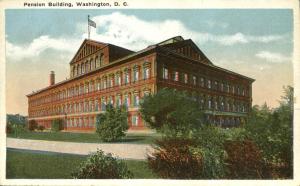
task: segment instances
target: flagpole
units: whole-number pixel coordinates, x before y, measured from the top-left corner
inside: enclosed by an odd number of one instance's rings
[[[88,39],[90,39],[90,31],[89,18],[89,14],[88,16]]]

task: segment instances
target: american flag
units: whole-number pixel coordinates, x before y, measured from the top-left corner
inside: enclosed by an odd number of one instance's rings
[[[88,25],[93,27],[96,28],[96,23],[90,19],[88,19]]]

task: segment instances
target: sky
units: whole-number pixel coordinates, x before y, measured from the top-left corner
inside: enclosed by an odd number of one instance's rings
[[[82,42],[87,36],[87,14],[97,25],[97,29],[91,28],[91,39],[114,44],[136,51],[140,50],[148,46],[178,35],[182,36],[186,39],[192,39],[211,61],[216,65],[255,79],[253,86],[253,104],[261,105],[266,102],[271,108],[277,107],[280,97],[283,93],[283,86],[293,85],[293,67],[292,63],[293,49],[293,11],[288,9],[133,9],[105,10],[101,9],[93,10],[86,10],[22,9],[7,9],[5,12],[6,62],[6,112],[13,114],[19,113],[27,116],[27,94],[47,86],[49,82],[49,74],[52,69],[56,74],[56,83],[69,77],[69,63]]]

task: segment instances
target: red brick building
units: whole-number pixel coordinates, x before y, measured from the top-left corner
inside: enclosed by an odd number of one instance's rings
[[[180,35],[157,44],[149,46],[146,48],[136,52],[111,44],[85,39],[70,63],[70,78],[55,84],[55,74],[51,71],[50,78],[50,85],[47,87],[27,95],[28,99],[28,112],[29,116],[28,120],[36,120],[38,124],[50,128],[53,119],[60,118],[64,120],[64,129],[72,131],[85,130],[95,130],[95,123],[97,114],[105,111],[105,105],[111,102],[114,106],[125,104],[128,108],[128,118],[130,130],[141,129],[145,129],[145,125],[140,116],[138,110],[139,101],[146,94],[154,94],[162,88],[166,87],[170,87],[182,90],[188,90],[191,96],[199,101],[209,120],[218,124],[226,126],[230,126],[239,125],[246,117],[252,104],[252,84],[254,80],[247,77],[216,66],[208,59],[191,39],[184,40]]]

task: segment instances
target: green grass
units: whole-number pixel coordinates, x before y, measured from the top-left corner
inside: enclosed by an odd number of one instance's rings
[[[30,151],[23,150],[7,149],[6,173],[6,177],[9,179],[25,178],[28,179],[71,179],[71,173],[78,167],[81,162],[85,160],[86,156],[75,155],[54,153],[46,153]],[[130,160],[124,160],[126,163],[129,169],[133,174],[135,178],[143,179],[152,178],[157,178],[148,167],[146,161]]]
[[[60,132],[38,132],[24,131],[19,133],[17,134],[19,135],[12,134],[8,134],[7,137],[17,138],[28,139],[40,140],[57,141],[77,142],[94,143],[103,143],[100,139],[98,135],[95,133],[82,133]],[[128,143],[145,144],[149,144],[153,143],[154,140],[159,138],[161,137],[160,135],[155,133],[153,134],[148,133],[150,134],[142,133],[144,134],[136,133],[128,133],[123,139],[119,141],[113,143]]]

